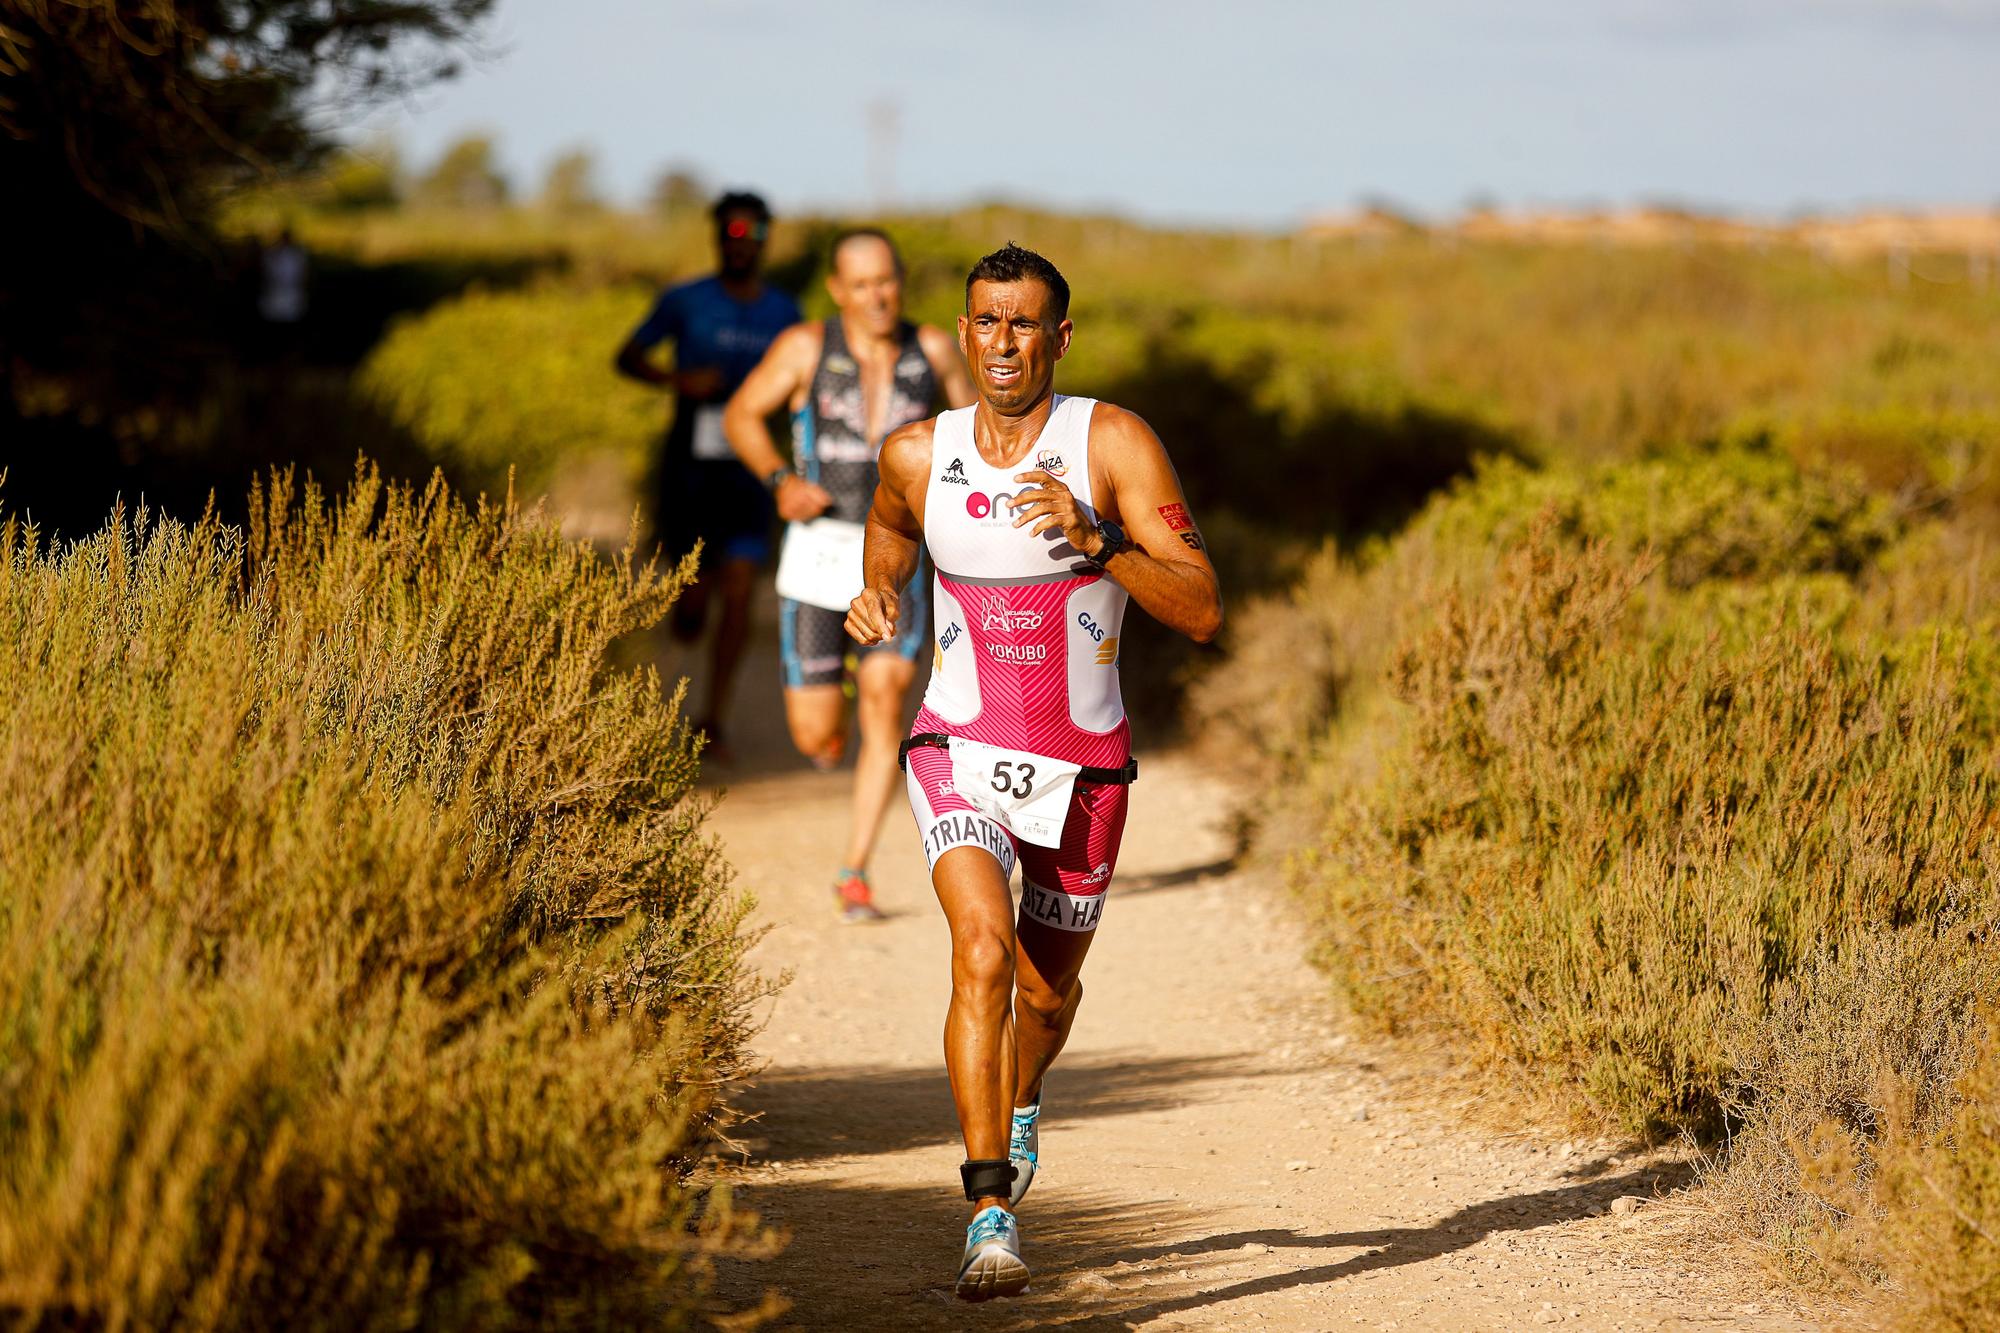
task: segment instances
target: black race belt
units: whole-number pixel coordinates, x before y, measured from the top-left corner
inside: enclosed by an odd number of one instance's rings
[[[1082,766],[1077,773],[1077,780],[1096,784],[1129,785],[1136,781],[1138,770],[1137,758],[1133,756],[1120,768]],[[921,747],[948,749],[951,737],[943,733],[916,733],[902,741],[899,748],[899,767],[907,769],[907,756],[910,750]]]

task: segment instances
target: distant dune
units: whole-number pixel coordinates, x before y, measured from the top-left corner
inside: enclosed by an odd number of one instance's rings
[[[1945,210],[1926,212],[1876,212],[1778,222],[1746,220],[1659,207],[1640,207],[1620,210],[1542,211],[1477,210],[1440,223],[1427,224],[1380,207],[1317,217],[1302,230],[1309,236],[1385,239],[1397,235],[1424,233],[1473,240],[1644,246],[1680,245],[1697,243],[1757,246],[1784,244],[1804,246],[1834,257],[1901,252],[1955,252],[1981,256],[2000,255],[2000,210]]]

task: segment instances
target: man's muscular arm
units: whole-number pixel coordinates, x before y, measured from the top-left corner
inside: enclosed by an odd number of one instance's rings
[[[724,435],[737,457],[760,481],[787,467],[766,422],[769,417],[787,404],[809,384],[820,353],[822,334],[820,325],[802,322],[782,332],[727,404],[723,419]],[[832,496],[822,488],[795,475],[785,477],[774,494],[779,515],[790,522],[813,519],[831,505]]]
[[[1178,478],[1157,436],[1139,416],[1106,403],[1096,405],[1091,425],[1091,457],[1100,513],[1121,524],[1132,544],[1104,560],[1105,575],[1116,580],[1144,610],[1169,627],[1203,644],[1213,640],[1221,628],[1223,612],[1219,581],[1188,510]],[[1015,526],[1033,522],[1035,533],[1059,526],[1065,538],[1087,557],[1098,557],[1103,540],[1085,518],[1072,493],[1048,473],[1037,469],[1018,474],[1015,480],[1038,482],[1041,489],[1021,497]]]
[[[918,504],[926,486],[935,420],[928,419],[898,429],[885,440],[878,459],[880,478],[867,520],[864,544],[864,590],[852,602],[845,626],[849,635],[866,647],[883,642],[896,635],[900,593],[916,569],[922,533]]]

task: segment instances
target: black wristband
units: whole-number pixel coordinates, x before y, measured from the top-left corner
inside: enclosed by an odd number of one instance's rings
[[[1119,552],[1130,547],[1131,543],[1121,527],[1109,520],[1100,520],[1094,527],[1100,538],[1100,550],[1095,556],[1084,556],[1084,564],[1102,572],[1106,562]]]

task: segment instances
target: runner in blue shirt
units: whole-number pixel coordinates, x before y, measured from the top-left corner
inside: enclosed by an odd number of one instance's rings
[[[697,640],[705,625],[711,588],[719,592],[722,608],[713,648],[707,705],[701,725],[717,758],[727,758],[721,728],[748,633],[750,595],[758,567],[768,559],[772,507],[766,491],[738,462],[722,432],[722,409],[779,333],[802,318],[795,300],[763,283],[762,260],[771,217],[766,203],[754,193],[729,193],[713,206],[720,266],[715,275],[667,289],[617,354],[618,371],[643,382],[673,388],[678,400],[656,475],[655,529],[664,551],[675,558],[703,542],[701,579],[683,592],[674,610],[673,632],[684,641]],[[675,344],[675,370],[663,370],[648,355],[667,340]]]

